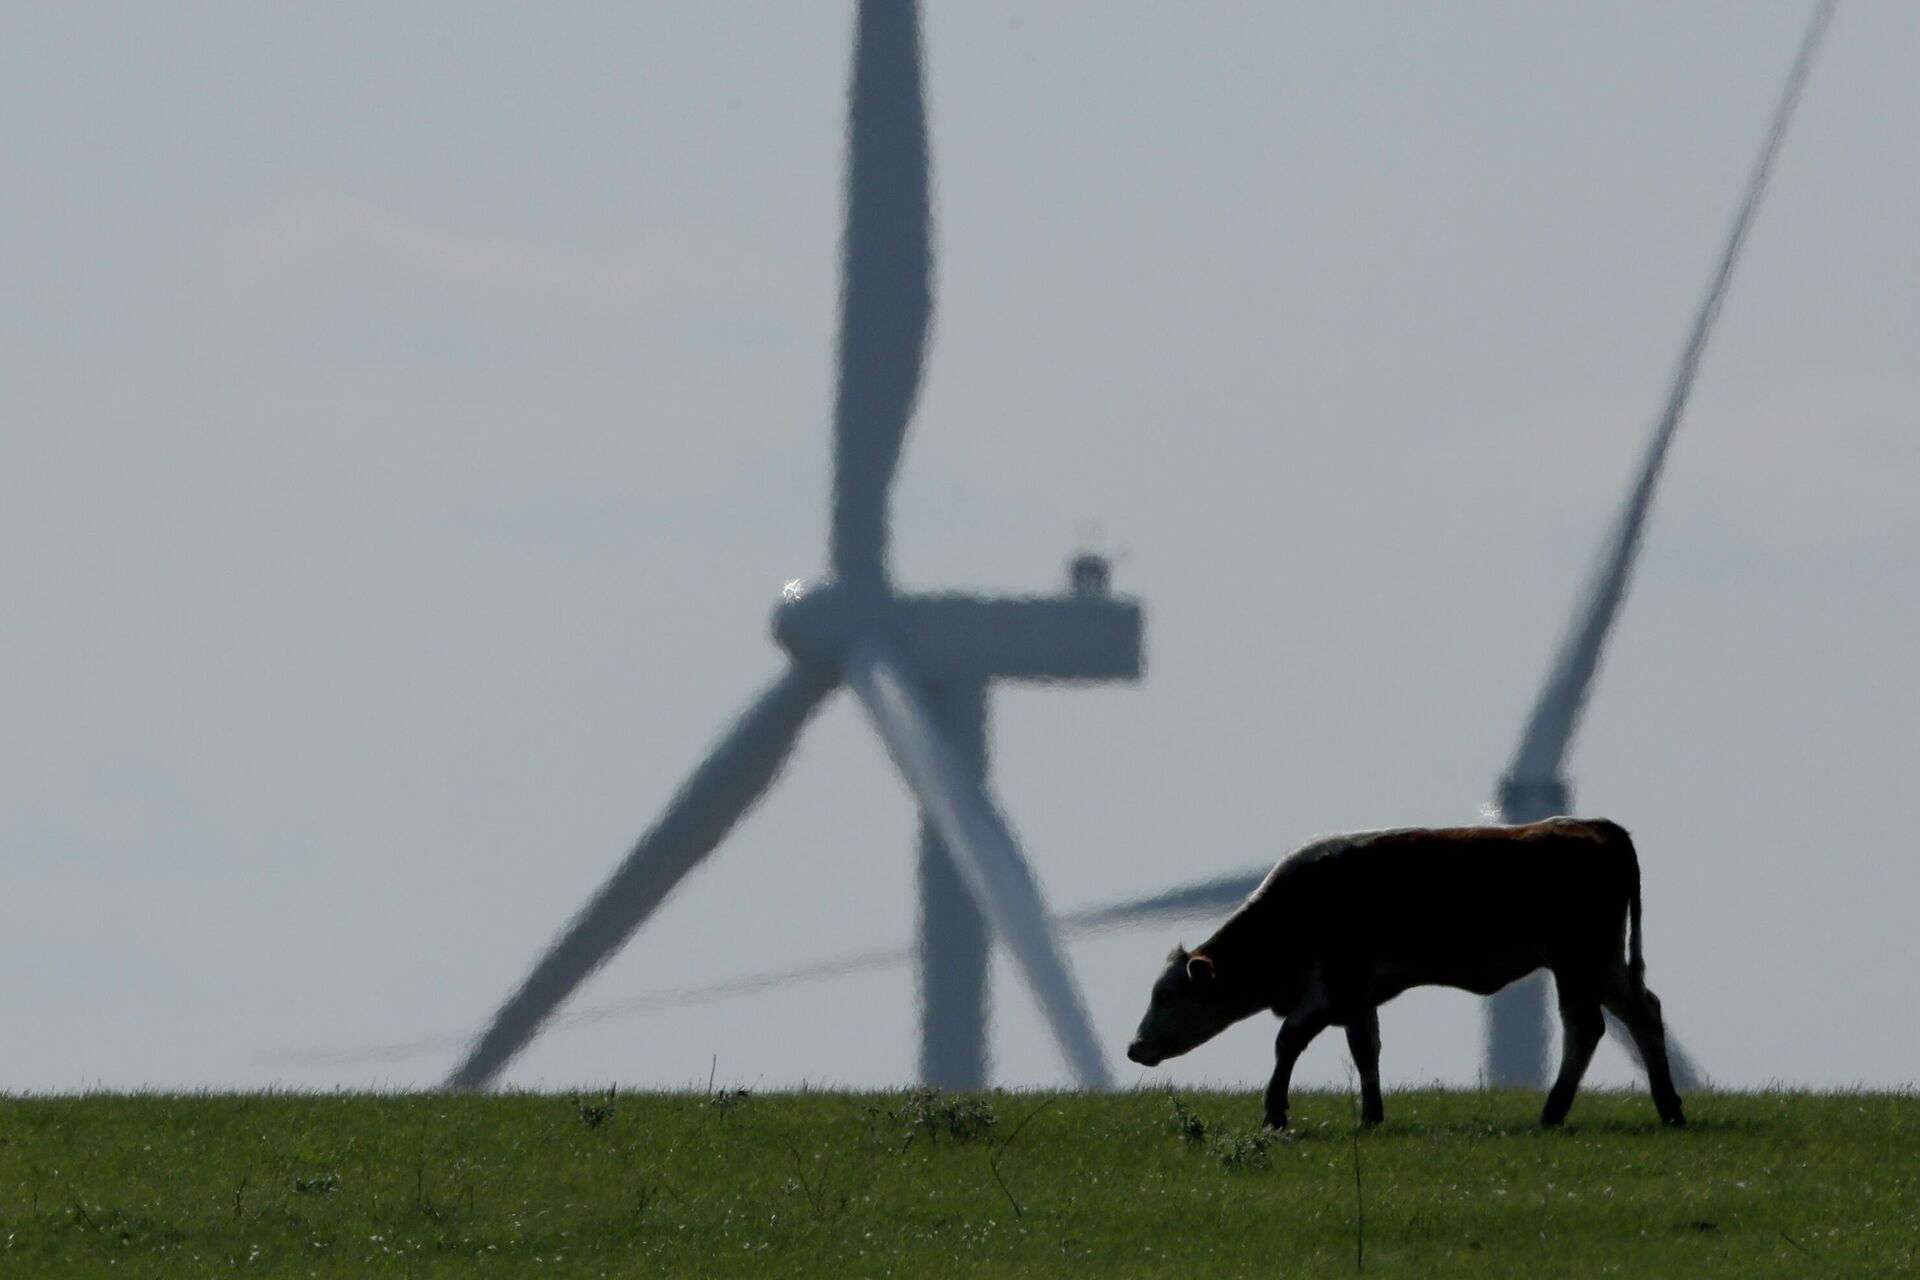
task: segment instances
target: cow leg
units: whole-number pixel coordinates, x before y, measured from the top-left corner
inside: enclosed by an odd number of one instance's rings
[[[1265,1094],[1263,1123],[1270,1128],[1285,1129],[1287,1124],[1288,1098],[1291,1073],[1298,1058],[1316,1036],[1330,1024],[1330,1018],[1324,1007],[1316,1007],[1310,1010],[1297,1010],[1286,1017],[1276,1039],[1276,1064]]]
[[[1632,1036],[1646,1072],[1655,1105],[1664,1124],[1679,1127],[1686,1124],[1680,1097],[1673,1083],[1666,1047],[1659,998],[1622,966],[1612,975],[1603,999],[1606,1009],[1620,1019]]]
[[[1562,1124],[1594,1052],[1606,1029],[1599,1001],[1586,993],[1585,984],[1570,989],[1562,975],[1556,974],[1556,983],[1560,990],[1560,1009],[1563,1026],[1563,1051],[1560,1072],[1551,1089],[1541,1116],[1543,1126],[1556,1127]]]
[[[1381,1123],[1383,1119],[1383,1106],[1379,1077],[1379,1058],[1380,1042],[1377,1009],[1369,1008],[1361,1015],[1350,1019],[1346,1026],[1347,1043],[1360,1078],[1362,1101],[1362,1123],[1369,1126]]]

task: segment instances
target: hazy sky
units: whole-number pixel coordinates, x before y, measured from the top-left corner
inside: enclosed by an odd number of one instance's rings
[[[780,659],[765,625],[782,583],[823,564],[847,5],[230,5],[0,7],[0,944],[7,1043],[0,1088],[431,1084],[456,1050],[351,1064],[297,1057],[469,1033],[485,1019]],[[1604,527],[1622,496],[1810,7],[1805,3],[1596,6],[932,2],[925,16],[940,260],[930,372],[895,492],[897,572],[913,588],[1051,589],[1082,545],[1117,554],[1116,586],[1147,602],[1149,673],[1142,686],[995,695],[996,785],[1057,908],[1270,861],[1315,832],[1474,818],[1490,794]],[[1638,578],[1573,760],[1578,808],[1629,825],[1644,859],[1649,978],[1692,1052],[1721,1083],[1916,1084],[1919,856],[1903,812],[1919,771],[1920,181],[1912,162],[1920,6],[1848,0],[1833,26],[1676,446]],[[777,792],[575,1003],[585,1008],[911,936],[913,807],[844,693],[817,720]],[[913,979],[903,970],[695,1009],[609,1019],[548,1034],[508,1074],[516,1085],[688,1082],[899,1084],[914,1070]],[[1254,1081],[1271,1067],[1269,1020],[1150,1073],[1119,1057],[1174,931],[1148,929],[1075,946],[1074,959],[1121,1080]],[[1428,991],[1383,1011],[1388,1084],[1475,1078],[1479,1002]],[[997,1078],[1057,1084],[1065,1073],[1016,974],[996,970]],[[1337,1035],[1307,1054],[1302,1080],[1346,1079]],[[1626,1081],[1625,1057],[1607,1048],[1595,1078]]]

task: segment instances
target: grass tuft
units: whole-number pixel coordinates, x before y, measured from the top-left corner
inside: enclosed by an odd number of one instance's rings
[[[947,1094],[928,1086],[907,1090],[898,1106],[890,1109],[871,1107],[868,1112],[904,1134],[903,1150],[921,1135],[936,1145],[943,1136],[950,1142],[966,1142],[985,1136],[999,1121],[993,1107],[985,1096]]]
[[[581,1124],[590,1129],[597,1129],[613,1118],[616,1113],[616,1090],[610,1087],[599,1102],[587,1101],[576,1093],[571,1097]]]

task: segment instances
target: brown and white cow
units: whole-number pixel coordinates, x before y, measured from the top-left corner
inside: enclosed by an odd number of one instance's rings
[[[1554,974],[1565,1035],[1562,1065],[1540,1118],[1545,1126],[1561,1124],[1604,1029],[1603,1008],[1622,1020],[1638,1045],[1659,1115],[1668,1125],[1684,1125],[1681,1102],[1671,1079],[1659,1002],[1643,981],[1640,880],[1636,851],[1626,830],[1609,821],[1556,818],[1528,825],[1386,830],[1318,838],[1285,857],[1218,931],[1191,953],[1176,948],[1159,979],[1127,1057],[1148,1067],[1193,1049],[1234,1023],[1265,1009],[1282,1018],[1274,1071],[1265,1096],[1265,1124],[1285,1128],[1292,1066],[1313,1038],[1330,1025],[1342,1026],[1361,1079],[1364,1123],[1381,1121],[1377,1006],[1415,985],[1446,985],[1488,995],[1543,966]]]

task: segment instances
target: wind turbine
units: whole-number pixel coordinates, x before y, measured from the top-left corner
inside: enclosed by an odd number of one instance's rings
[[[987,930],[1004,942],[1033,990],[1074,1078],[1085,1088],[1106,1088],[1111,1078],[1076,981],[1052,927],[1041,891],[986,785],[985,690],[990,679],[1079,680],[1138,678],[1142,619],[1138,603],[1107,597],[1104,563],[1089,556],[1075,562],[1075,592],[1065,597],[997,599],[899,594],[888,570],[888,492],[919,388],[932,308],[929,172],[918,13],[914,0],[860,0],[850,95],[828,581],[789,584],[773,618],[773,634],[791,662],[714,747],[598,892],[570,922],[474,1042],[447,1084],[464,1090],[488,1086],[583,981],[614,954],[774,781],[811,713],[842,682],[853,690],[921,808],[922,981],[928,1036],[922,1071],[940,1083],[984,1084]]]
[[[1597,572],[1576,605],[1572,623],[1537,696],[1509,766],[1498,780],[1495,805],[1501,820],[1519,824],[1570,811],[1571,787],[1563,771],[1610,632],[1623,603],[1656,487],[1734,269],[1762,199],[1776,157],[1838,0],[1820,0],[1811,17],[1722,253],[1694,321],[1633,486],[1603,551]],[[1486,1024],[1485,1073],[1488,1083],[1535,1087],[1545,1083],[1548,1024],[1544,975],[1538,975],[1490,997]],[[1146,898],[1061,915],[1057,923],[1066,935],[1214,913],[1237,906],[1261,882],[1268,868],[1261,867],[1182,885]],[[631,1004],[633,1009],[667,1007],[758,991],[793,981],[820,980],[901,961],[905,952],[873,951],[829,959],[801,969],[764,972],[686,991],[656,993]],[[1706,1079],[1669,1030],[1668,1049],[1675,1081],[1683,1089],[1698,1088]],[[1630,1037],[1610,1018],[1610,1030],[1638,1058]]]
[[[1512,760],[1497,784],[1496,807],[1502,822],[1533,822],[1571,811],[1571,787],[1563,772],[1610,633],[1624,600],[1656,487],[1735,268],[1766,189],[1772,168],[1838,0],[1820,0],[1810,19],[1718,263],[1699,308],[1635,480],[1592,580],[1576,606],[1573,620],[1533,705]],[[1541,1087],[1547,1080],[1548,1023],[1545,974],[1537,974],[1496,994],[1487,1001],[1485,1076],[1489,1084]],[[1216,909],[1237,903],[1258,884],[1263,872],[1224,877],[1107,910],[1135,919]],[[1686,1090],[1700,1086],[1705,1078],[1669,1030],[1668,1048],[1676,1083]],[[1629,1035],[1610,1017],[1609,1028],[1638,1057]]]
[[[1718,264],[1697,313],[1633,487],[1592,580],[1537,697],[1509,767],[1499,781],[1496,803],[1503,822],[1528,823],[1572,811],[1571,790],[1563,766],[1592,688],[1604,646],[1625,597],[1657,485],[1735,267],[1765,191],[1777,155],[1837,1],[1821,0],[1810,20]],[[1537,974],[1490,997],[1487,1007],[1485,1071],[1488,1083],[1538,1088],[1547,1081],[1548,1014],[1545,976]],[[1675,1056],[1676,1077],[1699,1075],[1680,1054]]]

